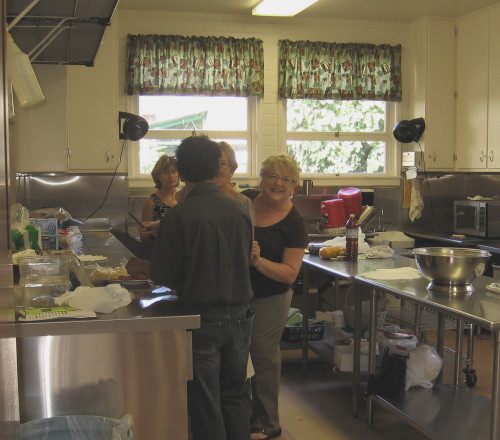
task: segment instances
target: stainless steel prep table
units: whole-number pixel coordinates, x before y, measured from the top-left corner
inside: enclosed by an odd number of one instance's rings
[[[499,337],[500,327],[500,296],[487,290],[485,286],[491,282],[491,278],[481,277],[474,281],[475,292],[462,298],[436,295],[427,290],[428,280],[424,279],[398,280],[372,280],[359,275],[355,277],[355,283],[372,287],[370,338],[370,346],[374,348],[375,338],[376,298],[379,291],[394,295],[438,312],[438,353],[442,348],[444,317],[451,316],[457,320],[457,340],[454,385],[437,384],[433,389],[411,388],[400,397],[392,399],[373,395],[368,398],[368,419],[371,424],[373,418],[373,404],[377,403],[395,413],[430,438],[445,440],[452,438],[477,440],[481,439],[500,440],[499,422],[500,412],[500,341]],[[492,400],[471,391],[457,383],[458,375],[457,369],[461,348],[461,336],[464,322],[476,324],[492,332],[494,344]],[[369,372],[374,373],[375,359],[374,350],[370,350]]]
[[[140,287],[130,287],[134,298],[129,305],[108,314],[100,314],[97,319],[86,320],[25,322],[15,324],[18,352],[20,409],[22,423],[36,419],[70,414],[91,415],[119,418],[129,412],[135,421],[131,427],[135,438],[172,438],[183,440],[188,439],[187,384],[192,374],[191,330],[200,326],[200,315],[181,315],[177,309],[175,300],[170,291],[154,294],[152,285]],[[132,256],[125,247],[108,232],[84,233],[84,253],[108,256],[107,265],[118,266],[122,258]]]
[[[378,269],[383,269],[403,267],[415,267],[415,263],[413,259],[403,256],[395,255],[391,258],[385,259],[366,259],[353,262],[342,260],[325,260],[317,256],[305,255],[302,261],[303,293],[305,300],[305,310],[303,324],[303,334],[308,335],[308,317],[311,312],[309,299],[310,279],[310,270],[317,270],[333,278],[335,282],[336,293],[338,293],[338,280],[345,280],[353,286],[356,275]],[[361,317],[361,294],[358,289],[355,289],[355,334],[354,355],[353,386],[352,403],[353,413],[356,417],[359,411],[360,391],[360,385],[361,379],[359,367],[360,359]],[[307,370],[308,354],[308,350],[311,349],[325,359],[333,360],[333,350],[329,349],[319,341],[308,341],[307,338],[302,338],[302,364],[304,375]]]

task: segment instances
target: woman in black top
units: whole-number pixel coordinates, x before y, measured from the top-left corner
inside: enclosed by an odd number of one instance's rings
[[[177,204],[176,195],[179,184],[179,178],[174,157],[163,155],[157,161],[151,173],[157,191],[149,196],[143,206],[141,222],[157,221],[161,219],[169,208]],[[141,240],[143,242],[152,242],[152,234],[141,234],[141,229],[139,229]]]
[[[278,400],[281,365],[281,357],[279,344],[288,315],[292,297],[292,285],[295,281],[300,270],[305,248],[308,242],[305,220],[291,202],[290,198],[299,181],[299,171],[296,163],[288,154],[270,156],[263,162],[260,173],[260,190],[247,190],[242,192],[251,199],[255,214],[255,238],[253,243],[252,256],[251,278],[254,295],[251,306],[255,313],[250,352],[256,375],[252,378],[252,439],[269,439],[281,435],[278,410]]]

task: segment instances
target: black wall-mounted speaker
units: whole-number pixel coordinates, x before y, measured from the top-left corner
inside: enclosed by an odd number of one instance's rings
[[[396,140],[403,143],[418,142],[422,135],[425,129],[425,123],[424,118],[419,118],[408,120],[402,120],[396,124],[393,130],[393,134]]]
[[[140,140],[148,132],[149,126],[147,121],[143,117],[129,113],[125,112],[119,112],[119,139],[125,139],[135,141]]]

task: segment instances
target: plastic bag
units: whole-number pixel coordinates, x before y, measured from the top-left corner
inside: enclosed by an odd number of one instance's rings
[[[33,218],[57,218],[59,222],[63,222],[72,219],[71,215],[67,211],[60,207],[56,208],[44,208],[30,211],[30,216]]]
[[[442,367],[442,360],[435,349],[433,347],[426,344],[421,344],[410,353],[407,363],[407,367],[405,381],[405,389],[407,390],[412,386],[420,386],[426,388],[432,388],[433,384],[432,382],[438,375]]]
[[[376,246],[371,248],[367,251],[365,253],[366,257],[370,259],[387,258],[392,258],[394,254],[394,251],[389,246],[385,245],[379,245],[381,246]]]
[[[406,355],[414,350],[417,346],[418,341],[415,335],[408,334],[401,329],[394,327],[389,331],[377,332],[377,341],[382,353],[388,350],[389,354]],[[384,327],[380,328],[384,330]]]
[[[30,222],[29,217],[29,211],[22,204],[17,203],[12,206],[10,216],[11,214],[11,239],[14,251],[21,251],[27,249],[32,249],[41,254],[41,231],[39,227]]]

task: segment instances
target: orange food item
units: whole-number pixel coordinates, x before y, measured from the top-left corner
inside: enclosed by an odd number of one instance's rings
[[[319,249],[319,256],[324,259],[327,259],[336,258],[340,255],[346,254],[345,253],[345,247],[332,246],[325,246]]]

